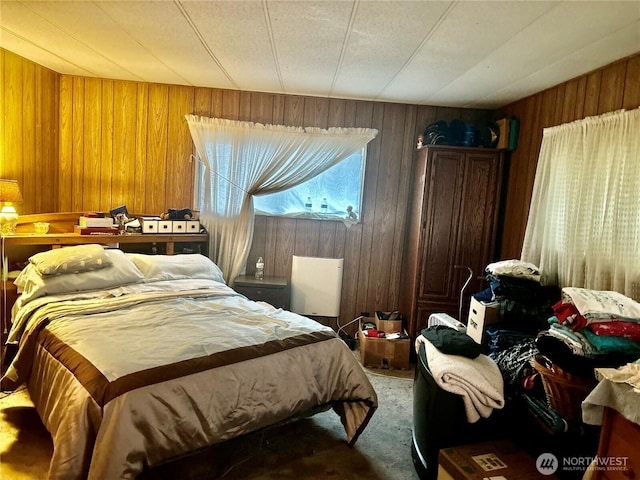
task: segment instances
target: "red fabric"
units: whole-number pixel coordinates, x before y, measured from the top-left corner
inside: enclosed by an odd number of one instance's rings
[[[560,301],[552,306],[554,313],[560,324],[569,325],[571,326],[572,330],[576,331],[582,329],[587,325],[587,321],[578,311],[573,303],[567,303]]]
[[[612,320],[611,321],[601,322],[595,322],[588,325],[592,332],[600,336],[623,337],[640,343],[640,323],[628,321]]]

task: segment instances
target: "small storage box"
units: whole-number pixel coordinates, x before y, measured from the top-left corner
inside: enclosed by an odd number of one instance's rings
[[[361,324],[358,332],[359,338],[361,361],[364,366],[379,368],[386,368],[405,369],[409,368],[410,338],[393,339],[369,337],[365,336]],[[382,331],[378,320],[374,318],[363,318],[360,322],[372,322],[376,324],[379,331]]]
[[[496,323],[500,321],[499,308],[497,304],[486,304],[477,300],[471,296],[471,300],[466,332],[471,338],[479,344],[485,343],[486,335],[485,330],[487,326]]]
[[[175,220],[171,222],[172,224],[172,233],[182,234],[187,233],[187,228],[186,224],[187,222],[183,220]]]
[[[140,218],[139,221],[141,225],[142,231],[142,233],[150,233],[154,234],[158,233],[158,222],[160,222],[156,219],[150,219]]]
[[[161,234],[168,233],[172,233],[173,231],[172,221],[168,220],[160,220],[158,223],[158,233],[163,233]]]
[[[200,222],[197,220],[189,220],[191,221],[186,221],[186,227],[187,233],[199,233],[200,229]]]

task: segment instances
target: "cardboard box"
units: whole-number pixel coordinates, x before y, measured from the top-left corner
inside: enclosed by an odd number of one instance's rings
[[[540,472],[537,467],[535,458],[508,441],[494,441],[441,449],[439,453],[438,466],[438,479],[467,480],[482,480],[488,478],[503,478],[507,480],[524,480],[545,478],[550,479],[557,479],[550,471]],[[559,468],[558,463],[554,467]],[[554,468],[550,464],[549,468]]]
[[[368,337],[364,335],[362,328],[362,323],[369,321],[375,323],[379,328],[380,324],[376,318],[362,318],[358,333],[359,338],[361,361],[364,366],[379,368],[409,369],[410,338],[392,339]]]
[[[397,318],[384,320],[379,317],[377,312],[375,312],[375,322],[378,327],[378,330],[382,331],[386,333],[403,332],[402,317]],[[394,312],[381,312],[388,315]]]
[[[487,326],[496,323],[500,321],[500,315],[499,306],[496,304],[487,304],[479,301],[471,296],[471,300],[467,324],[466,333],[475,341],[479,344],[483,344],[486,339],[486,335],[485,330]]]

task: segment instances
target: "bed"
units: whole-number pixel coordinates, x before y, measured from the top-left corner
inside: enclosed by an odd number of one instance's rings
[[[217,265],[201,254],[167,256],[128,253],[95,245],[80,245],[34,254],[15,282],[22,294],[14,306],[8,342],[19,345],[16,355],[1,380],[2,388],[11,390],[26,383],[35,406],[53,440],[54,448],[48,478],[135,478],[143,469],[192,452],[321,409],[333,408],[343,423],[346,443],[353,445],[377,408],[377,396],[355,356],[333,330],[310,319],[263,303],[250,301],[227,286]]]

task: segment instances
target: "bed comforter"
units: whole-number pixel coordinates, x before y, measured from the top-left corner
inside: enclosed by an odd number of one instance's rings
[[[101,479],[134,478],[147,465],[154,465],[188,452],[260,429],[320,406],[330,406],[340,415],[348,443],[353,445],[377,407],[376,394],[353,354],[331,329],[305,317],[246,299],[222,283],[208,280],[181,280],[128,286],[115,289],[44,297],[32,301],[16,311],[9,341],[20,341],[18,353],[2,379],[3,388],[13,388],[26,382],[36,408],[53,439],[54,451],[48,477]]]

